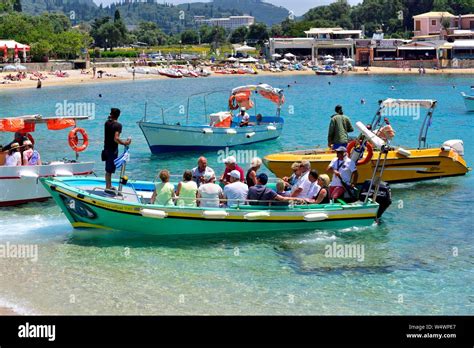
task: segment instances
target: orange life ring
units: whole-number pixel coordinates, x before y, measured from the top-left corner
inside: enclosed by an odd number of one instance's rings
[[[231,95],[229,99],[229,109],[232,110],[237,110],[239,107],[236,96],[235,95]]]
[[[86,132],[83,128],[74,128],[69,132],[68,139],[69,145],[73,151],[77,152],[75,153],[81,152],[87,149],[89,142],[88,136]],[[79,145],[79,139],[77,135],[79,132],[82,136],[82,145]]]
[[[359,160],[358,159],[357,165],[364,165],[370,162],[373,156],[373,147],[371,143],[367,141],[366,143],[366,147],[368,154],[366,157]],[[352,141],[348,144],[347,151],[347,152],[350,157],[352,151],[354,148],[357,142],[356,141]]]
[[[30,133],[27,133],[26,137],[29,139],[33,146],[34,144],[35,146],[35,141],[33,137]]]

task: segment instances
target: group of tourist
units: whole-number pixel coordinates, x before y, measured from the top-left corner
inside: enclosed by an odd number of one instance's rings
[[[38,151],[34,149],[34,145],[32,141],[28,139],[27,134],[16,132],[15,135],[14,140],[9,144],[2,148],[1,152],[7,152],[4,165],[7,166],[25,166],[40,165],[42,164],[40,155]]]
[[[316,170],[312,169],[309,161],[298,162],[293,164],[293,176],[276,180],[276,191],[266,186],[269,179],[266,173],[258,173],[263,161],[257,157],[252,160],[250,167],[245,175],[243,169],[238,165],[235,157],[231,156],[224,160],[225,168],[222,175],[217,179],[215,171],[207,165],[207,160],[204,156],[199,158],[197,167],[184,172],[182,179],[176,187],[170,183],[170,174],[168,170],[162,170],[159,174],[160,181],[156,185],[150,203],[159,205],[168,206],[217,208],[222,207],[234,207],[245,204],[261,206],[285,206],[292,202],[296,204],[327,204],[342,197],[349,186],[353,187],[357,180],[357,170],[352,160],[346,156],[346,149],[342,147],[336,149],[337,156],[331,163],[327,171],[333,175],[332,183],[328,174],[319,175]]]

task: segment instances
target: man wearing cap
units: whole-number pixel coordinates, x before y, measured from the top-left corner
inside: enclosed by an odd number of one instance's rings
[[[116,167],[114,163],[115,160],[118,156],[118,144],[122,145],[127,146],[131,144],[131,139],[124,140],[120,139],[120,135],[122,131],[122,124],[117,121],[120,115],[120,110],[116,108],[112,108],[109,116],[107,120],[104,125],[104,149],[102,152],[102,161],[105,161],[105,171],[106,189],[112,189],[112,174],[115,173]]]
[[[205,157],[201,156],[198,160],[198,166],[192,169],[193,180],[195,181],[198,186],[199,187],[203,182],[204,184],[204,176],[205,174],[209,174],[215,177],[215,173],[213,169],[207,165],[207,160]]]
[[[229,156],[224,160],[225,166],[225,170],[221,178],[220,177],[220,182],[224,183],[226,185],[230,182],[229,177],[230,173],[234,170],[235,170],[239,171],[240,175],[240,181],[244,181],[245,176],[244,171],[236,162],[236,158],[233,156]]]
[[[247,185],[239,180],[241,180],[240,172],[237,170],[232,170],[229,175],[229,179],[230,183],[224,187],[224,197],[227,201],[227,207],[235,207],[238,203],[245,204],[247,197],[249,189]]]
[[[242,107],[239,115],[240,121],[240,127],[245,127],[249,126],[250,117],[246,111],[246,108],[244,107]]]
[[[273,190],[265,186],[268,182],[268,177],[266,173],[262,173],[257,176],[257,185],[250,188],[247,197],[250,205],[265,206],[273,205],[274,206],[284,205],[288,205],[289,201],[296,201],[303,202],[304,200],[298,198],[290,197],[285,197],[280,195]]]
[[[347,155],[346,157],[347,149],[344,147],[340,147],[336,149],[337,158],[333,159],[327,169],[327,173],[333,174],[333,178],[330,187],[330,196],[333,200],[337,200],[338,198],[343,197],[345,191],[347,187],[354,187],[358,180],[358,175],[357,168],[355,162],[351,160]]]
[[[328,146],[334,150],[342,146],[346,147],[349,141],[348,133],[353,132],[354,130],[350,120],[344,113],[341,105],[337,105],[335,109],[335,114],[331,118],[328,134]]]

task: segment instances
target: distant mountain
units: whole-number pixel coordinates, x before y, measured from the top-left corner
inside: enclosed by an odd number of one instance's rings
[[[286,9],[260,0],[215,0],[211,2],[199,2],[177,5],[158,3],[154,0],[121,0],[106,6],[98,5],[92,0],[22,0],[23,12],[31,14],[40,14],[44,12],[63,12],[71,18],[73,23],[84,21],[90,21],[96,18],[108,15],[112,17],[116,9],[121,12],[121,16],[128,25],[135,25],[141,21],[151,21],[157,23],[165,32],[174,33],[190,28],[195,28],[193,16],[222,17],[247,14],[256,17],[256,21],[265,23],[270,26],[284,20],[290,12]],[[182,14],[184,10],[184,20]]]

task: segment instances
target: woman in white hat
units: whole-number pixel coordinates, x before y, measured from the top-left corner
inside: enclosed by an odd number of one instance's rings
[[[22,162],[21,158],[20,147],[19,143],[14,143],[10,144],[10,149],[8,152],[8,156],[7,154],[5,165],[8,166],[21,166]]]

